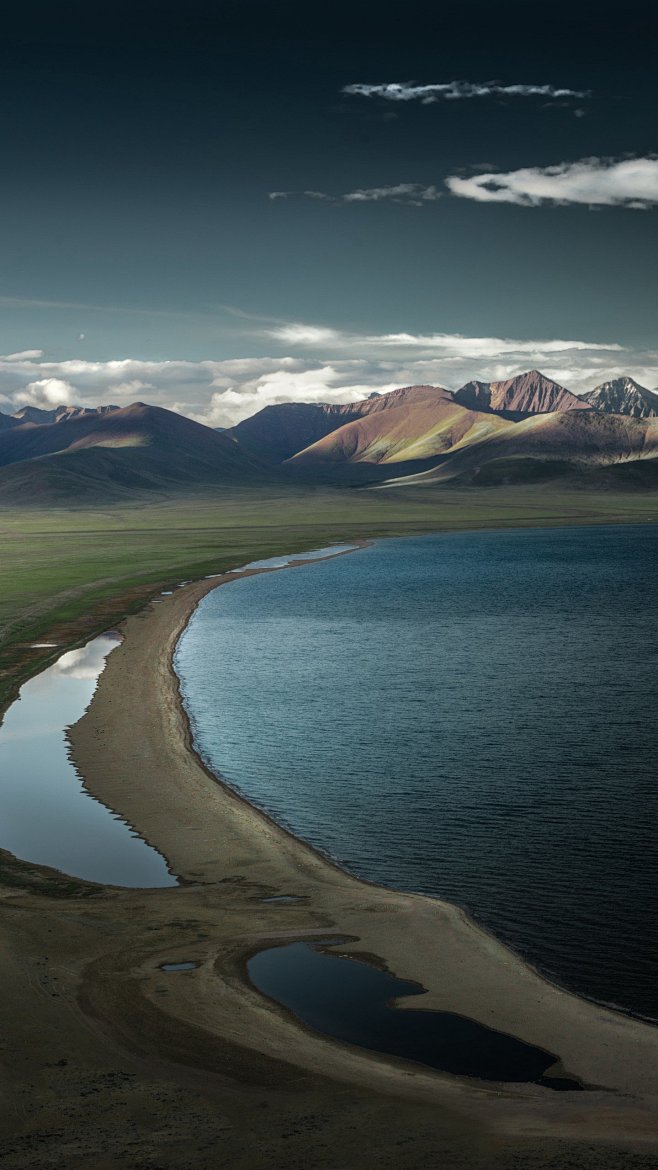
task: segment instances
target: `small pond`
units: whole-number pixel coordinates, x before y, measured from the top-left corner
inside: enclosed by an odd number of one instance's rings
[[[248,961],[248,975],[258,990],[289,1009],[304,1024],[331,1037],[378,1052],[411,1060],[450,1074],[500,1082],[531,1082],[556,1090],[581,1090],[580,1083],[560,1076],[547,1075],[557,1058],[541,1049],[454,1013],[412,1009],[399,1010],[392,1003],[399,998],[425,994],[420,985],[399,979],[367,963],[331,953],[305,941],[262,950]]]

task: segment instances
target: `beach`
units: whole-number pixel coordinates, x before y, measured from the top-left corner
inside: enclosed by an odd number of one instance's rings
[[[195,753],[172,662],[179,637],[204,594],[237,579],[232,573],[183,586],[122,623],[123,643],[110,655],[89,711],[70,733],[72,755],[89,792],[125,819],[164,857],[182,884],[177,888],[143,891],[105,889],[16,862],[16,883],[4,888],[3,947],[7,957],[2,1013],[12,1061],[3,1144],[7,1166],[88,1165],[95,1139],[106,1151],[95,1166],[190,1166],[425,1166],[450,1154],[450,1166],[563,1166],[625,1167],[658,1165],[658,1029],[578,998],[550,984],[456,908],[434,899],[392,891],[355,879],[254,809],[211,774]],[[427,989],[422,1008],[460,1014],[556,1054],[555,1074],[580,1081],[586,1092],[558,1093],[537,1085],[493,1084],[451,1076],[345,1045],[309,1031],[252,987],[245,972],[248,955],[279,942],[337,937],[348,939],[340,951],[366,957]],[[162,963],[198,962],[195,970],[164,974]],[[31,1010],[17,1017],[15,1005],[28,995]],[[266,902],[276,896],[295,896],[295,903]]]

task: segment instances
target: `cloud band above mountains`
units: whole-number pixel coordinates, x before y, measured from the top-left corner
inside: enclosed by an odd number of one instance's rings
[[[344,86],[341,92],[351,96],[375,97],[396,103],[418,101],[425,105],[432,104],[442,100],[458,100],[489,97],[508,98],[542,97],[548,99],[583,99],[590,96],[590,91],[555,86],[520,83],[504,85],[494,81],[477,83],[461,80],[420,85],[411,82],[374,84],[355,83]]]
[[[353,334],[325,327],[281,323],[260,333],[272,346],[285,348],[281,355],[201,361],[147,361],[128,359],[100,362],[80,360],[49,361],[36,350],[0,357],[0,409],[10,414],[25,403],[50,408],[58,401],[92,406],[110,402],[121,406],[140,399],[178,411],[212,426],[228,426],[270,404],[301,401],[343,403],[360,399],[374,390],[384,392],[407,384],[430,383],[455,389],[473,377],[485,381],[506,379],[534,367],[575,392],[587,391],[604,380],[627,374],[651,388],[658,382],[658,353],[634,352],[617,345],[574,340],[540,340],[466,337],[448,334]]]

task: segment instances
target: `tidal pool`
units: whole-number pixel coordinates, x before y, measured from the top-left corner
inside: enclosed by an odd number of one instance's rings
[[[140,838],[124,821],[87,793],[69,755],[67,729],[79,719],[89,705],[107,657],[120,641],[119,635],[107,633],[93,639],[86,646],[66,652],[54,664],[22,686],[19,697],[8,710],[0,730],[0,846],[24,860],[46,865],[74,876],[100,883],[131,887],[163,887],[177,884],[177,879],[169,873],[164,858]]]

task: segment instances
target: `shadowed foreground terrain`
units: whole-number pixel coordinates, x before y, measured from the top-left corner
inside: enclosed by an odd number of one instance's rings
[[[147,894],[100,889],[30,865],[20,865],[0,855],[0,944],[2,956],[3,1106],[0,1118],[0,1165],[10,1170],[241,1170],[351,1170],[359,1167],[407,1170],[444,1167],[459,1170],[656,1170],[658,1159],[650,1147],[556,1136],[550,1140],[532,1133],[504,1135],[435,1104],[344,1082],[288,1063],[285,1055],[245,1059],[239,1045],[211,1040],[192,1024],[181,1026],[168,1013],[171,998],[189,993],[189,976],[158,973],[157,963],[183,956],[212,957],[217,945],[217,921],[239,908],[231,884],[198,893],[188,889]],[[260,891],[251,891],[255,909]]]

